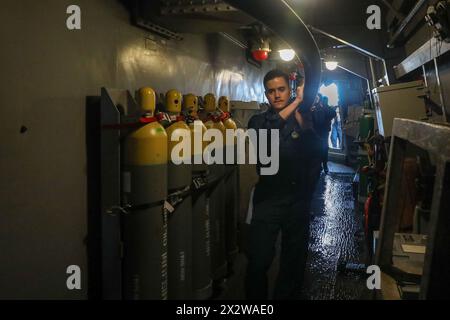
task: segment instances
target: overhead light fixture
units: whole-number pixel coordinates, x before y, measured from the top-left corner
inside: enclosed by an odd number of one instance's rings
[[[284,61],[288,62],[294,59],[295,55],[295,51],[291,49],[283,49],[278,51],[281,59]]]
[[[333,71],[338,67],[338,62],[333,60],[330,60],[325,62],[325,65],[328,70]]]
[[[267,39],[261,39],[253,45],[252,50],[252,55],[253,59],[259,62],[261,62],[267,60],[269,56],[270,50],[269,40]]]
[[[267,60],[269,55],[269,51],[267,50],[258,49],[253,51],[252,52],[252,56],[254,60],[262,62],[261,61]]]

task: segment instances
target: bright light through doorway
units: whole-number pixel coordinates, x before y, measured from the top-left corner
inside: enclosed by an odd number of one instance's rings
[[[336,84],[334,83],[333,83],[328,86],[324,86],[326,85],[324,84],[320,87],[319,92],[320,93],[324,96],[328,97],[329,101],[328,102],[330,106],[338,106],[339,104],[339,99],[338,88]]]
[[[332,149],[342,149],[343,145],[342,136],[342,129],[341,125],[342,125],[340,117],[340,108],[335,109],[338,114],[336,118],[332,120],[330,131],[329,140],[329,147]],[[335,107],[339,105],[339,97],[338,88],[335,83],[332,83],[326,87],[324,83],[320,88],[319,92],[324,96],[328,97],[328,103],[330,107]]]

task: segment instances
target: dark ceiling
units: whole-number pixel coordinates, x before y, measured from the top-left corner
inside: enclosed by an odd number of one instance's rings
[[[255,21],[242,12],[234,10],[224,10],[227,6],[226,1],[212,0],[163,0],[157,1],[139,0],[134,2],[139,4],[139,14],[179,33],[206,33],[222,31],[232,33],[238,29]],[[367,43],[370,49],[382,45],[379,40],[373,42],[373,35],[379,37],[380,31],[370,31],[365,27],[368,16],[366,12],[368,6],[381,1],[377,0],[285,0],[297,13],[305,23],[334,34],[350,42],[354,41],[359,45],[363,46]],[[326,47],[339,44],[317,35],[319,47]],[[368,33],[372,37],[371,41],[367,41]],[[264,1],[283,1],[281,0],[260,0]],[[385,7],[380,4],[384,12]],[[220,11],[214,9],[220,7]]]
[[[403,17],[407,15],[411,8],[417,2],[413,0],[260,0],[264,1],[284,1],[290,5],[306,24],[322,30],[388,60],[394,57],[398,60],[402,57],[403,53],[398,54],[386,48],[389,38],[388,26],[395,31],[398,22],[393,12],[387,7],[391,5],[397,9]],[[227,2],[222,0],[119,0],[136,6],[131,12],[137,13],[141,17],[178,34],[189,33],[210,33],[225,32],[243,44],[248,44],[248,26],[257,22],[244,13],[233,8],[229,10]],[[316,32],[313,33],[320,50],[328,50],[335,46],[341,46],[336,51],[348,60],[353,66],[353,61],[361,59],[361,55],[354,50],[333,39]],[[368,17],[367,8],[374,4],[381,8],[381,14],[382,30],[369,30],[366,25]]]
[[[292,6],[299,15],[307,24],[311,24],[315,26],[346,26],[350,25],[359,26],[365,26],[367,17],[366,10],[370,4],[377,4],[378,0],[298,0],[286,0],[286,2]]]

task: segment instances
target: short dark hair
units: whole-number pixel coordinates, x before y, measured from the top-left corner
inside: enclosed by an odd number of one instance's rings
[[[267,89],[266,84],[267,86],[267,82],[274,79],[275,78],[281,77],[285,79],[289,87],[289,75],[283,71],[278,69],[274,69],[270,71],[265,75],[263,82],[265,90]]]

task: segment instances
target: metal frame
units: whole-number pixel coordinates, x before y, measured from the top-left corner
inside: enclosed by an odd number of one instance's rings
[[[397,193],[400,188],[404,160],[406,156],[406,150],[408,142],[434,155],[436,162],[436,174],[434,186],[430,220],[430,232],[428,236],[424,267],[421,282],[420,299],[450,299],[450,274],[447,269],[450,262],[450,201],[448,197],[450,190],[450,126],[434,124],[404,119],[394,119],[385,193],[381,222],[380,235],[376,256],[376,263],[382,271],[397,278],[399,274],[392,264],[393,241],[400,218],[398,207],[400,197]]]
[[[448,122],[446,109],[445,108],[445,102],[443,94],[441,82],[440,78],[439,69],[438,65],[437,58],[434,58],[434,63],[436,78],[437,84],[439,89],[440,99],[443,115],[443,121]]]
[[[427,63],[442,55],[450,50],[450,43],[440,42],[436,38],[431,38],[418,49],[401,62],[401,63],[394,67],[395,76],[398,79],[415,70]]]
[[[395,43],[407,26],[412,20],[416,15],[422,7],[422,6],[428,2],[428,0],[418,0],[415,5],[406,17],[402,21],[400,25],[390,40],[387,46],[389,48],[393,48]]]
[[[190,1],[186,3],[176,4],[170,4],[161,8],[161,15],[165,16],[172,15],[197,14],[205,13],[205,14],[213,12],[232,12],[238,10],[222,1],[212,1],[208,2],[204,1],[197,3],[192,2],[194,1]]]
[[[149,21],[146,21],[140,18],[136,18],[135,21],[136,25],[137,25],[157,34],[168,39],[178,40],[179,41],[183,40],[183,36],[180,34],[172,31]]]
[[[367,78],[340,65],[338,65],[338,69],[339,68],[356,76],[366,81],[367,85],[368,95],[369,95],[370,103],[372,107],[374,106],[373,101],[373,99],[371,91],[370,82]]]
[[[120,215],[118,211],[121,207],[121,148],[119,142],[124,133],[119,130],[115,130],[103,129],[107,126],[117,126],[125,122],[124,116],[139,110],[131,94],[125,90],[121,90],[101,88],[101,124],[102,128],[101,135],[101,214],[102,270],[102,298],[106,300],[118,300],[122,299],[122,261],[120,223]]]
[[[225,32],[219,32],[219,34],[229,41],[242,49],[248,49],[248,46],[243,43],[231,35]]]
[[[340,38],[308,24],[308,28],[313,32],[319,33],[337,41],[354,49],[359,53],[367,57],[369,60],[371,68],[372,79],[376,79],[375,71],[374,71],[372,58],[383,63],[383,68],[385,73],[385,77],[386,85],[390,85],[389,75],[388,75],[386,62],[385,59],[356,45],[349,42]],[[377,87],[376,83],[373,88]],[[373,80],[375,82],[377,82]]]
[[[439,67],[437,59],[442,55],[450,50],[450,43],[440,42],[436,38],[432,38],[404,60],[398,65],[394,67],[394,71],[397,78],[398,79],[415,70],[420,67],[422,68],[423,76],[426,82],[426,86],[428,87],[426,76],[426,72],[425,65],[430,62],[433,62],[434,70],[439,91],[440,99],[440,105],[442,109],[443,121],[448,122],[448,116],[445,107],[445,103],[439,71]]]

